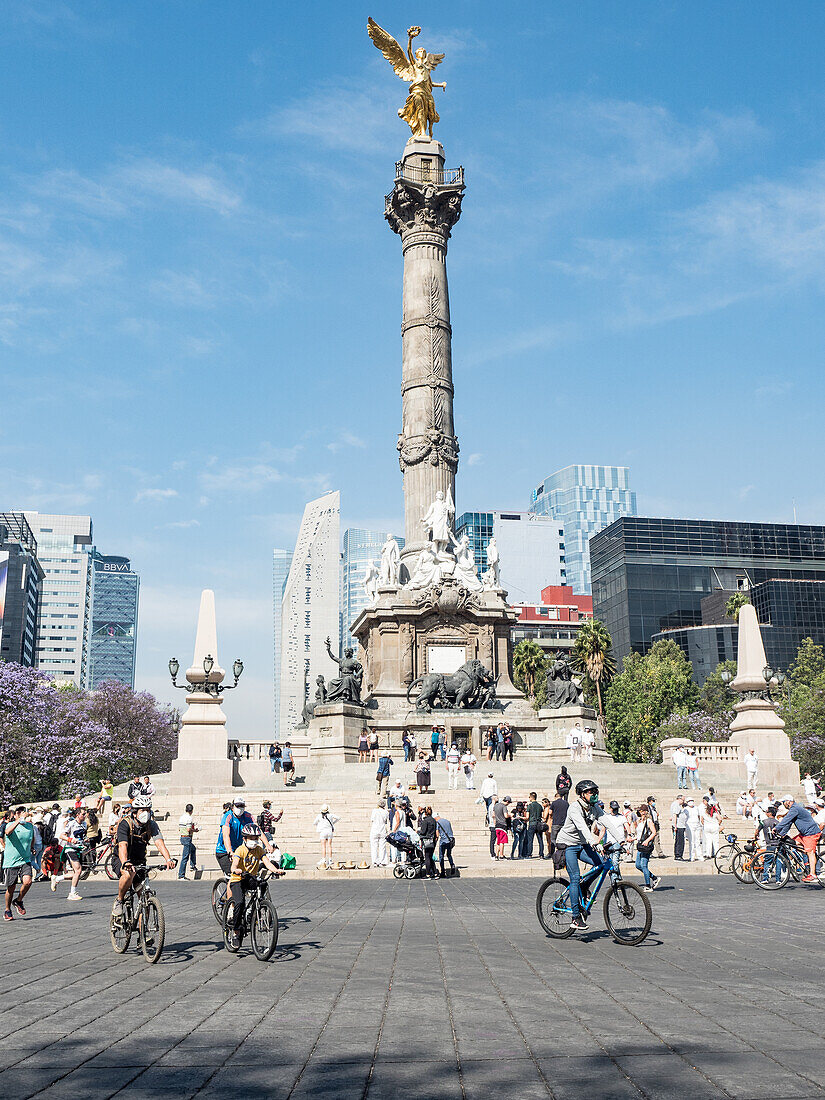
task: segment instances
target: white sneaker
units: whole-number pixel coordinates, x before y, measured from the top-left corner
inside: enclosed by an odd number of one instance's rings
[[[75,891],[71,891],[67,896],[67,901],[78,901],[83,900],[81,896],[77,893]]]
[[[58,882],[63,881],[63,876],[58,876],[52,875],[50,882],[50,888],[52,892],[55,892],[57,887]]]

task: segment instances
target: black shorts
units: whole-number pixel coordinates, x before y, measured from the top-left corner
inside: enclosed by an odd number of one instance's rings
[[[282,767],[283,771],[287,772],[291,772],[295,765],[291,762],[283,762]]]
[[[225,874],[229,874],[231,867],[231,856],[226,853],[216,853],[216,860],[220,868]]]
[[[13,888],[21,879],[26,878],[32,879],[33,875],[33,871],[31,863],[27,863],[19,866],[4,869],[3,875],[5,887],[9,889]]]

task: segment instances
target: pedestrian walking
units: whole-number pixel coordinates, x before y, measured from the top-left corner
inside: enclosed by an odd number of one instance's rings
[[[494,817],[496,829],[495,859],[500,860],[506,859],[505,850],[508,840],[508,830],[511,820],[509,809],[512,800],[509,796],[505,796],[502,801],[494,803]]]
[[[284,786],[291,785],[295,785],[295,769],[294,758],[290,742],[286,741],[282,749],[281,762],[282,771],[284,779]]]
[[[722,814],[718,806],[710,802],[709,796],[705,796],[700,807],[700,818],[703,840],[703,854],[705,859],[713,859],[719,847],[720,828]]]
[[[672,830],[674,841],[674,859],[681,862],[684,858],[685,834],[687,819],[687,812],[684,802],[684,796],[680,795],[675,798],[670,807]]]
[[[465,785],[467,790],[475,790],[474,776],[477,760],[469,746],[461,756],[461,763],[465,777]]]
[[[636,828],[636,867],[643,873],[645,884],[644,888],[645,892],[652,892],[659,884],[660,879],[649,871],[649,859],[653,852],[656,828],[650,817],[648,805],[644,803],[638,807],[638,822]]]
[[[386,839],[389,823],[389,817],[385,799],[380,799],[371,814],[370,837],[371,861],[373,867],[388,865]]]
[[[441,878],[447,877],[445,869],[445,855],[450,865],[450,875],[455,876],[456,868],[453,858],[453,850],[455,843],[455,838],[451,822],[445,817],[436,813],[435,818],[440,845],[439,854],[439,866]]]
[[[499,723],[496,729],[496,759],[497,761],[503,758],[504,754],[504,728],[503,723]]]
[[[758,776],[758,756],[754,748],[750,748],[745,755],[745,764],[747,776],[747,785],[754,788],[757,786]]]
[[[487,812],[498,793],[497,783],[491,770],[483,781],[480,790],[480,798],[484,801]]]
[[[458,780],[461,757],[461,754],[454,742],[447,754],[448,788],[451,790],[458,789]]]
[[[497,843],[496,806],[498,802],[498,798],[493,796],[487,808],[486,824],[490,835],[489,845],[491,859],[495,860],[497,857],[497,851],[496,847]]]
[[[368,762],[369,750],[369,743],[366,729],[365,728],[360,731],[358,745],[359,763],[363,763]]]
[[[812,777],[810,772],[806,772],[805,777],[803,780],[803,786],[806,803],[809,805],[813,805],[817,795],[816,784]]]
[[[335,824],[339,821],[338,817],[332,814],[328,805],[324,804],[313,822],[321,842],[321,859],[327,870],[332,868],[332,854],[334,830]]]
[[[693,789],[701,789],[701,783],[699,775],[697,754],[695,749],[689,748],[685,752],[688,779]]]
[[[419,793],[424,793],[429,789],[431,780],[430,765],[429,761],[425,759],[424,753],[421,752],[415,768],[416,782],[419,788]]]
[[[691,861],[704,861],[701,832],[701,820],[698,808],[696,807],[694,799],[690,798],[686,803],[686,837],[689,847],[689,854],[687,858]]]
[[[182,852],[177,874],[178,880],[185,879],[187,865],[191,864],[193,875],[197,874],[196,858],[197,854],[193,835],[200,830],[192,816],[194,807],[192,803],[187,803],[184,813],[179,820],[179,832]]]
[[[431,753],[433,759],[437,758],[439,740],[440,728],[434,724],[431,727],[430,737]]]
[[[497,741],[495,728],[491,726],[488,729],[486,734],[487,760],[492,761],[496,746]]]
[[[271,806],[271,800],[267,799],[262,802],[262,810],[257,819],[257,823],[263,834],[269,843],[273,843],[275,824],[281,821],[283,814],[283,809],[274,815]]]
[[[561,797],[567,799],[572,786],[572,780],[567,770],[566,766],[562,765],[560,772],[556,777],[555,786],[557,797]]]
[[[21,918],[26,915],[23,899],[31,886],[33,877],[34,835],[34,827],[32,823],[25,820],[26,810],[25,806],[18,806],[5,822],[3,856],[3,874],[5,889],[5,899],[4,920],[11,921],[14,916],[13,909]]]
[[[402,734],[402,746],[404,754],[404,761],[407,762],[412,759],[412,754],[409,731],[404,730]]]
[[[446,729],[444,726],[440,726],[438,736],[438,750],[442,761],[446,760],[447,750],[446,746],[447,740]]]
[[[534,845],[537,841],[539,859],[544,857],[544,846],[542,812],[542,805],[537,801],[537,792],[533,791],[529,795],[529,800],[526,807],[527,817],[527,828],[524,847],[526,858],[532,858],[534,853]]]
[[[417,829],[421,842],[424,854],[426,874],[431,878],[437,878],[435,865],[433,856],[437,840],[437,827],[432,812],[432,806],[426,806],[419,815]]]
[[[381,796],[386,796],[390,777],[390,770],[394,762],[387,752],[386,754],[380,756],[378,760],[378,766],[376,778],[377,782],[377,793]]]
[[[368,735],[368,739],[370,756],[370,761],[374,763],[378,763],[379,745],[379,736],[377,731],[373,728],[371,728]]]
[[[685,751],[681,746],[677,746],[672,755],[672,763],[676,770],[676,781],[677,789],[687,789],[687,757]]]

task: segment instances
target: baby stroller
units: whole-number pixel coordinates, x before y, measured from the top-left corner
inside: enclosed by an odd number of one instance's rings
[[[393,868],[393,874],[397,879],[406,878],[410,880],[423,876],[425,869],[425,862],[423,848],[420,843],[416,843],[406,831],[400,830],[390,834],[386,838],[387,843],[406,856],[406,863],[394,863]]]

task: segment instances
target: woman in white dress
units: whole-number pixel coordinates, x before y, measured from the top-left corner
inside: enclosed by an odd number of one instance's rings
[[[371,816],[370,837],[372,867],[388,865],[387,856],[386,839],[388,826],[388,814],[385,800],[381,799],[373,810]]]
[[[338,817],[331,813],[329,805],[323,804],[313,823],[321,841],[322,855],[322,861],[328,870],[332,865],[332,844],[335,824],[339,821]]]
[[[689,844],[689,857],[685,857],[692,861],[704,861],[701,839],[701,820],[700,813],[693,799],[688,799],[686,804],[687,812],[686,839]]]
[[[700,809],[700,819],[703,837],[703,854],[705,859],[712,859],[719,847],[720,828],[722,814],[717,804],[711,802],[709,797],[705,796],[702,801],[702,805]]]

